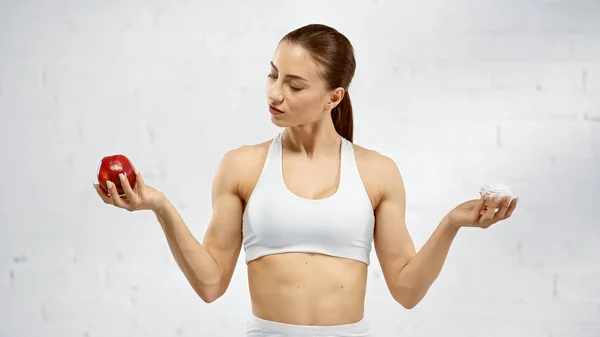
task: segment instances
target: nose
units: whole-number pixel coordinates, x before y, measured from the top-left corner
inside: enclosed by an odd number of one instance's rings
[[[284,98],[280,88],[274,83],[273,83],[268,86],[267,95],[268,100],[273,103],[278,104],[282,102]]]

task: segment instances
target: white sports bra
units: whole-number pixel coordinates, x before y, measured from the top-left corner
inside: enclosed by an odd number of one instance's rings
[[[340,176],[339,186],[335,194],[327,198],[314,200],[300,197],[291,192],[284,183],[282,171],[282,151],[281,132],[272,141],[260,176],[248,202],[243,215],[243,244],[246,255],[245,259],[246,263],[263,256],[281,253],[296,252],[315,253],[357,260],[369,265],[373,239],[374,225],[374,213],[370,200],[360,177],[356,162],[352,143],[342,137]]]

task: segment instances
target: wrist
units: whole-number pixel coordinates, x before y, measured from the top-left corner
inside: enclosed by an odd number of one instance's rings
[[[446,215],[442,220],[440,224],[441,227],[447,230],[455,232],[458,232],[459,230],[462,226],[459,224],[453,221]]]
[[[168,199],[165,195],[161,193],[161,196],[159,200],[151,209],[157,216],[159,216],[164,213],[165,210],[169,207],[170,203]]]

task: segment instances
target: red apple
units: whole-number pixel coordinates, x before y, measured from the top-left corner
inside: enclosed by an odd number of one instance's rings
[[[124,195],[119,176],[120,173],[124,173],[131,187],[134,188],[136,179],[134,169],[129,159],[123,155],[119,154],[108,156],[101,159],[98,171],[98,181],[101,188],[106,192],[108,192],[106,184],[107,180],[113,182],[117,188],[119,195]]]

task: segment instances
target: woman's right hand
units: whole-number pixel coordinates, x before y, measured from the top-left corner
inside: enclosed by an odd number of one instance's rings
[[[165,199],[164,194],[151,186],[145,184],[142,176],[139,171],[135,171],[136,179],[135,186],[133,189],[130,185],[128,179],[124,179],[124,175],[121,173],[121,185],[125,195],[120,196],[115,185],[109,181],[107,182],[108,192],[107,194],[99,185],[95,183],[94,187],[99,196],[104,202],[129,211],[146,210],[156,211],[162,206]]]

